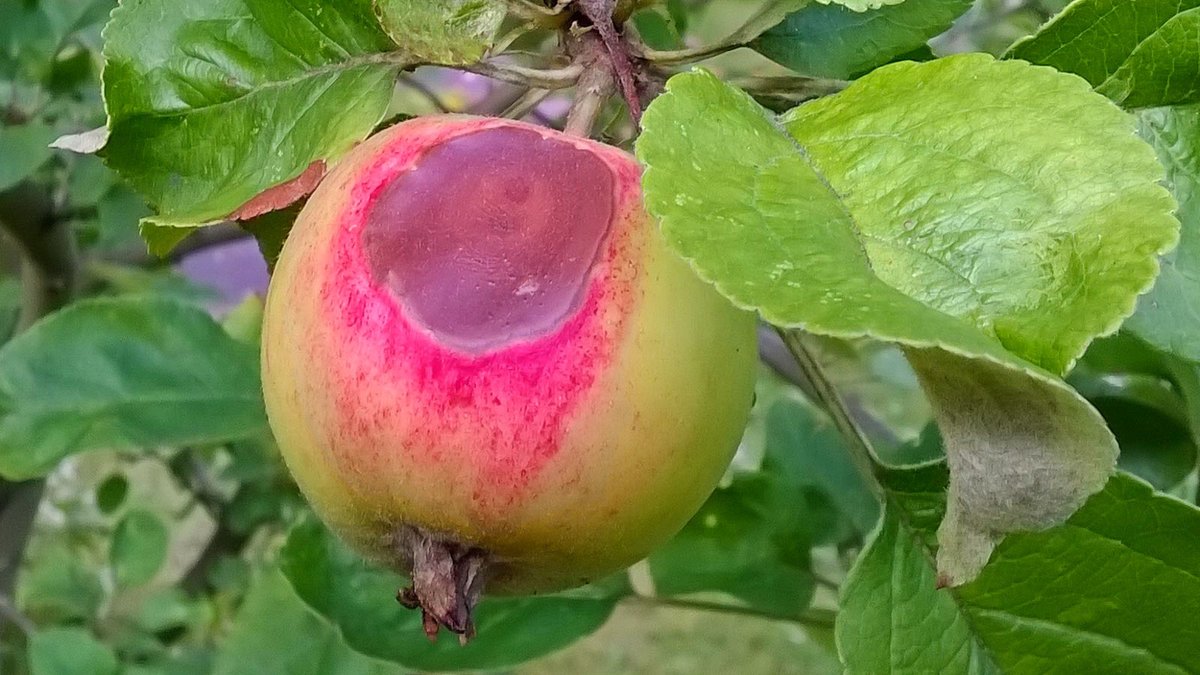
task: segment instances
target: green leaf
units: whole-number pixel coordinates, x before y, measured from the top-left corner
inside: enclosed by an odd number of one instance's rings
[[[1197,463],[1197,445],[1190,428],[1190,413],[1184,396],[1164,358],[1140,341],[1125,334],[1104,338],[1094,343],[1067,381],[1090,401],[1104,417],[1117,439],[1121,450],[1119,466],[1151,483],[1157,490],[1169,490],[1179,485],[1195,470]]]
[[[53,628],[34,634],[29,643],[29,664],[32,675],[117,675],[118,663],[115,655],[111,649],[94,638],[87,630],[79,628]]]
[[[849,673],[908,672],[978,673],[1184,673],[1200,669],[1200,655],[1193,647],[1200,639],[1200,626],[1190,619],[1200,610],[1200,542],[1180,534],[1200,528],[1200,509],[1154,492],[1136,478],[1118,474],[1063,526],[1040,532],[1009,535],[976,581],[956,589],[935,590],[928,546],[943,502],[940,489],[945,479],[945,467],[935,465],[892,472],[884,480],[890,492],[885,519],[855,566],[843,589],[837,632],[839,648]]]
[[[906,2],[906,0],[816,0],[819,4],[844,7],[855,12],[865,12],[869,10],[875,10],[885,6],[894,6]]]
[[[771,323],[836,337],[868,337],[902,344],[934,407],[953,471],[950,512],[942,530],[941,571],[953,582],[971,578],[1002,533],[1060,523],[1104,483],[1116,459],[1116,444],[1096,412],[1058,378],[1095,336],[1112,331],[1133,309],[1135,297],[1153,282],[1157,255],[1173,246],[1178,226],[1153,153],[1134,136],[1133,120],[1075,78],[1016,62],[997,62],[984,55],[963,55],[923,64],[903,63],[880,68],[839,94],[803,105],[777,121],[745,95],[704,72],[677,75],[646,113],[637,153],[647,168],[643,180],[647,204],[675,248],[737,305],[759,311]]]
[[[932,38],[948,29],[956,18],[972,6],[972,0],[907,0],[902,3],[858,13],[840,5],[811,5],[789,15],[786,19],[757,38],[750,46],[763,55],[795,71],[813,76],[843,79],[850,79],[894,60],[922,47]]]
[[[264,308],[262,299],[258,295],[251,294],[231,310],[222,322],[225,329],[230,335],[241,342],[258,348],[261,344],[262,322]]]
[[[768,615],[791,617],[800,615],[810,604],[814,589],[809,550],[812,546],[808,508],[798,485],[793,484],[772,467],[764,466],[763,471],[736,475],[730,485],[717,489],[688,523],[671,541],[650,555],[648,560],[656,594],[670,596],[707,591],[723,592]]]
[[[0,124],[0,178],[0,192],[7,189],[26,179],[51,158],[53,153],[49,146],[56,136],[56,132],[50,126],[34,122],[16,126],[8,126]]]
[[[1128,330],[1158,348],[1196,362],[1200,362],[1200,106],[1146,110],[1139,115],[1140,133],[1154,146],[1163,165],[1167,168],[1168,182],[1179,204],[1177,214],[1182,223],[1181,241],[1177,249],[1163,257],[1161,273],[1154,288],[1140,300],[1137,311],[1125,325]]]
[[[15,332],[21,306],[21,285],[13,279],[0,276],[0,345],[7,341]]]
[[[0,474],[15,480],[42,475],[68,454],[97,449],[137,450],[169,445],[213,443],[260,435],[266,430],[256,349],[233,339],[202,310],[170,301],[145,298],[85,300],[51,315],[0,348]]]
[[[663,50],[679,48],[683,42],[680,27],[675,23],[674,18],[666,6],[650,6],[636,12],[630,19],[636,28],[638,36],[645,44],[653,49]]]
[[[290,207],[269,212],[242,222],[241,226],[255,237],[260,250],[270,269],[273,269],[289,233],[301,209],[301,204],[295,204]]]
[[[447,64],[468,64],[480,60],[489,48],[506,12],[503,2],[492,0],[373,0],[375,12],[384,30],[403,51],[418,60]]]
[[[19,598],[21,607],[32,617],[41,622],[87,621],[94,617],[105,599],[105,593],[96,570],[88,559],[63,541],[55,541],[43,547],[34,547],[27,557],[28,564],[19,577]]]
[[[138,586],[150,581],[161,567],[166,557],[169,535],[165,526],[154,514],[141,510],[134,510],[127,514],[121,521],[114,532],[109,556],[118,584],[125,586]]]
[[[888,506],[879,527],[868,546],[859,557],[842,593],[841,608],[835,630],[838,649],[848,674],[866,674],[901,672],[957,674],[977,674],[997,672],[988,655],[974,636],[969,622],[947,591],[932,591],[936,584],[937,576],[924,550],[915,543],[892,506]]]
[[[314,521],[294,527],[282,552],[282,570],[304,602],[337,626],[351,648],[370,656],[391,661],[413,669],[438,671],[464,669],[478,670],[505,667],[557,650],[598,629],[610,615],[618,598],[610,594],[593,594],[580,590],[569,594],[514,598],[485,598],[475,610],[477,636],[463,648],[452,635],[431,643],[422,632],[420,613],[403,608],[395,600],[396,591],[407,584],[403,577],[366,564]]]
[[[1125,107],[1136,108],[1181,104],[1200,101],[1200,2],[1192,0],[1076,0],[1033,36],[1017,43],[1009,50],[1009,56],[1080,75],[1104,94]]]
[[[108,164],[146,196],[159,215],[148,221],[151,228],[190,227],[221,220],[266,189],[299,177],[313,162],[335,159],[367,135],[384,116],[398,69],[409,57],[389,52],[392,43],[377,25],[368,0],[328,3],[311,0],[205,0],[181,4],[168,0],[145,0],[119,6],[105,30],[103,86],[111,134],[104,151]],[[159,251],[166,246],[164,233],[151,231]]]
[[[276,569],[263,573],[246,596],[238,612],[229,635],[222,643],[213,672],[217,675],[379,675],[398,672],[396,667],[355,652],[347,646],[335,627],[324,621],[299,598],[283,576]]]
[[[62,49],[68,36],[75,31],[101,20],[111,0],[0,0],[0,76],[13,77],[30,81],[44,80],[49,77],[56,62],[54,58]]]
[[[825,415],[806,403],[792,398],[784,398],[774,404],[767,414],[767,443],[763,469],[777,476],[783,493],[794,499],[793,494],[802,488],[817,489],[849,520],[855,530],[864,536],[874,528],[880,514],[879,504],[850,460],[840,435]]]

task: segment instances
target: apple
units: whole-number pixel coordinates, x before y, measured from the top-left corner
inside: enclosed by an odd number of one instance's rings
[[[733,306],[670,249],[641,201],[639,164],[622,150],[521,122],[465,116],[436,116],[410,120],[377,134],[344,157],[308,200],[285,245],[269,288],[264,320],[263,381],[270,422],[288,467],[324,522],[366,557],[412,575],[413,583],[400,600],[422,608],[431,635],[441,626],[470,635],[470,611],[483,589],[496,594],[542,593],[582,585],[636,562],[679,530],[713,490],[736,449],[751,406],[757,361],[754,316]]]

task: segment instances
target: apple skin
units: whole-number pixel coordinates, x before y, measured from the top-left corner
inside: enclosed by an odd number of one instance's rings
[[[757,359],[754,316],[731,305],[669,249],[641,202],[640,169],[634,158],[619,149],[524,123],[500,119],[450,115],[413,119],[381,132],[351,151],[322,182],[299,216],[275,268],[266,303],[262,355],[264,392],[270,423],[291,473],[326,525],[366,557],[406,573],[411,556],[403,549],[403,528],[413,527],[488,553],[487,592],[498,595],[549,592],[584,584],[638,561],[680,529],[714,489],[737,448],[752,402]],[[403,299],[373,276],[363,246],[364,223],[379,192],[417,165],[430,149],[457,137],[509,128],[534,131],[543,138],[589,151],[612,173],[612,219],[575,307],[554,330],[475,354],[440,343],[436,334],[410,319]],[[529,176],[552,186],[555,176]]]

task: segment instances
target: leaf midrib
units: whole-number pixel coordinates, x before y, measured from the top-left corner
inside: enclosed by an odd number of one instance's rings
[[[364,55],[303,71],[296,75],[285,79],[267,81],[251,87],[234,97],[221,102],[170,110],[153,110],[141,111],[110,120],[110,128],[127,121],[146,118],[163,119],[186,116],[204,111],[218,109],[241,102],[246,98],[264,93],[297,85],[309,80],[329,75],[343,75],[352,70],[374,65],[393,67],[398,69],[418,65],[416,61],[397,51]]]

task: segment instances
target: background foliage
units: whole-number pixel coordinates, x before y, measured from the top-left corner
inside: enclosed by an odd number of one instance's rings
[[[478,610],[480,637],[469,645],[424,641],[417,616],[389,600],[404,580],[357,559],[315,521],[281,465],[262,412],[257,350],[262,291],[293,211],[247,205],[266,189],[319,173],[355,142],[389,120],[441,111],[505,114],[562,127],[571,68],[527,58],[554,45],[554,24],[530,2],[215,2],[0,0],[0,368],[0,673],[373,673],[460,670],[540,672],[1200,672],[1200,525],[1196,473],[1200,423],[1200,96],[1194,3],[1105,1],[921,0],[875,3],[738,0],[645,2],[629,19],[648,59],[675,68],[703,58],[709,74],[678,75],[651,108],[636,152],[648,166],[647,200],[675,245],[734,299],[784,327],[804,325],[800,348],[821,364],[881,461],[864,476],[814,380],[791,360],[786,342],[764,326],[757,403],[737,457],[721,486],[675,540],[626,572],[583,589],[540,598],[488,599]],[[1047,245],[973,230],[970,215],[1012,206],[984,192],[996,163],[967,178],[929,145],[953,135],[962,154],[1006,142],[1003,168],[1048,193],[1069,183],[1038,162],[1077,154],[1094,204],[1016,205],[1014,215],[1044,224],[1095,209],[1109,238],[1060,276],[1031,320],[1005,333],[1001,300],[964,308],[939,271],[865,250],[895,292],[854,313],[861,296],[836,304],[848,287],[878,283],[855,272],[855,243],[801,266],[814,242],[786,242],[772,252],[722,245],[701,213],[724,213],[752,239],[794,223],[794,189],[746,166],[794,167],[799,142],[815,176],[877,189],[837,203],[814,181],[805,208],[841,209],[885,235],[897,218],[873,205],[922,203],[911,222],[959,223],[955,244],[993,255]],[[974,582],[939,590],[937,562],[960,559],[935,533],[950,501],[977,488],[945,468],[956,429],[933,416],[960,399],[928,384],[944,369],[975,372],[1011,400],[1052,400],[1067,409],[1054,436],[1105,471],[1111,429],[1123,469],[1062,526],[1007,536]],[[926,123],[929,137],[820,152],[850,119],[862,129]],[[601,112],[597,136],[634,151],[636,131],[615,98]],[[108,125],[102,157],[51,149],[52,140]],[[1082,346],[1121,321],[1122,304],[1149,286],[1158,252],[1162,273],[1119,332]],[[1020,256],[994,275],[1000,297],[1026,274]],[[970,106],[992,94],[1014,105],[1011,117],[989,117]],[[1184,228],[1175,250],[1171,201],[1151,186],[1164,174]],[[1047,346],[1070,310],[1080,334]],[[993,54],[903,66],[966,51]],[[518,54],[507,61],[484,57],[507,46]],[[1070,286],[1095,291],[1072,305]]]

